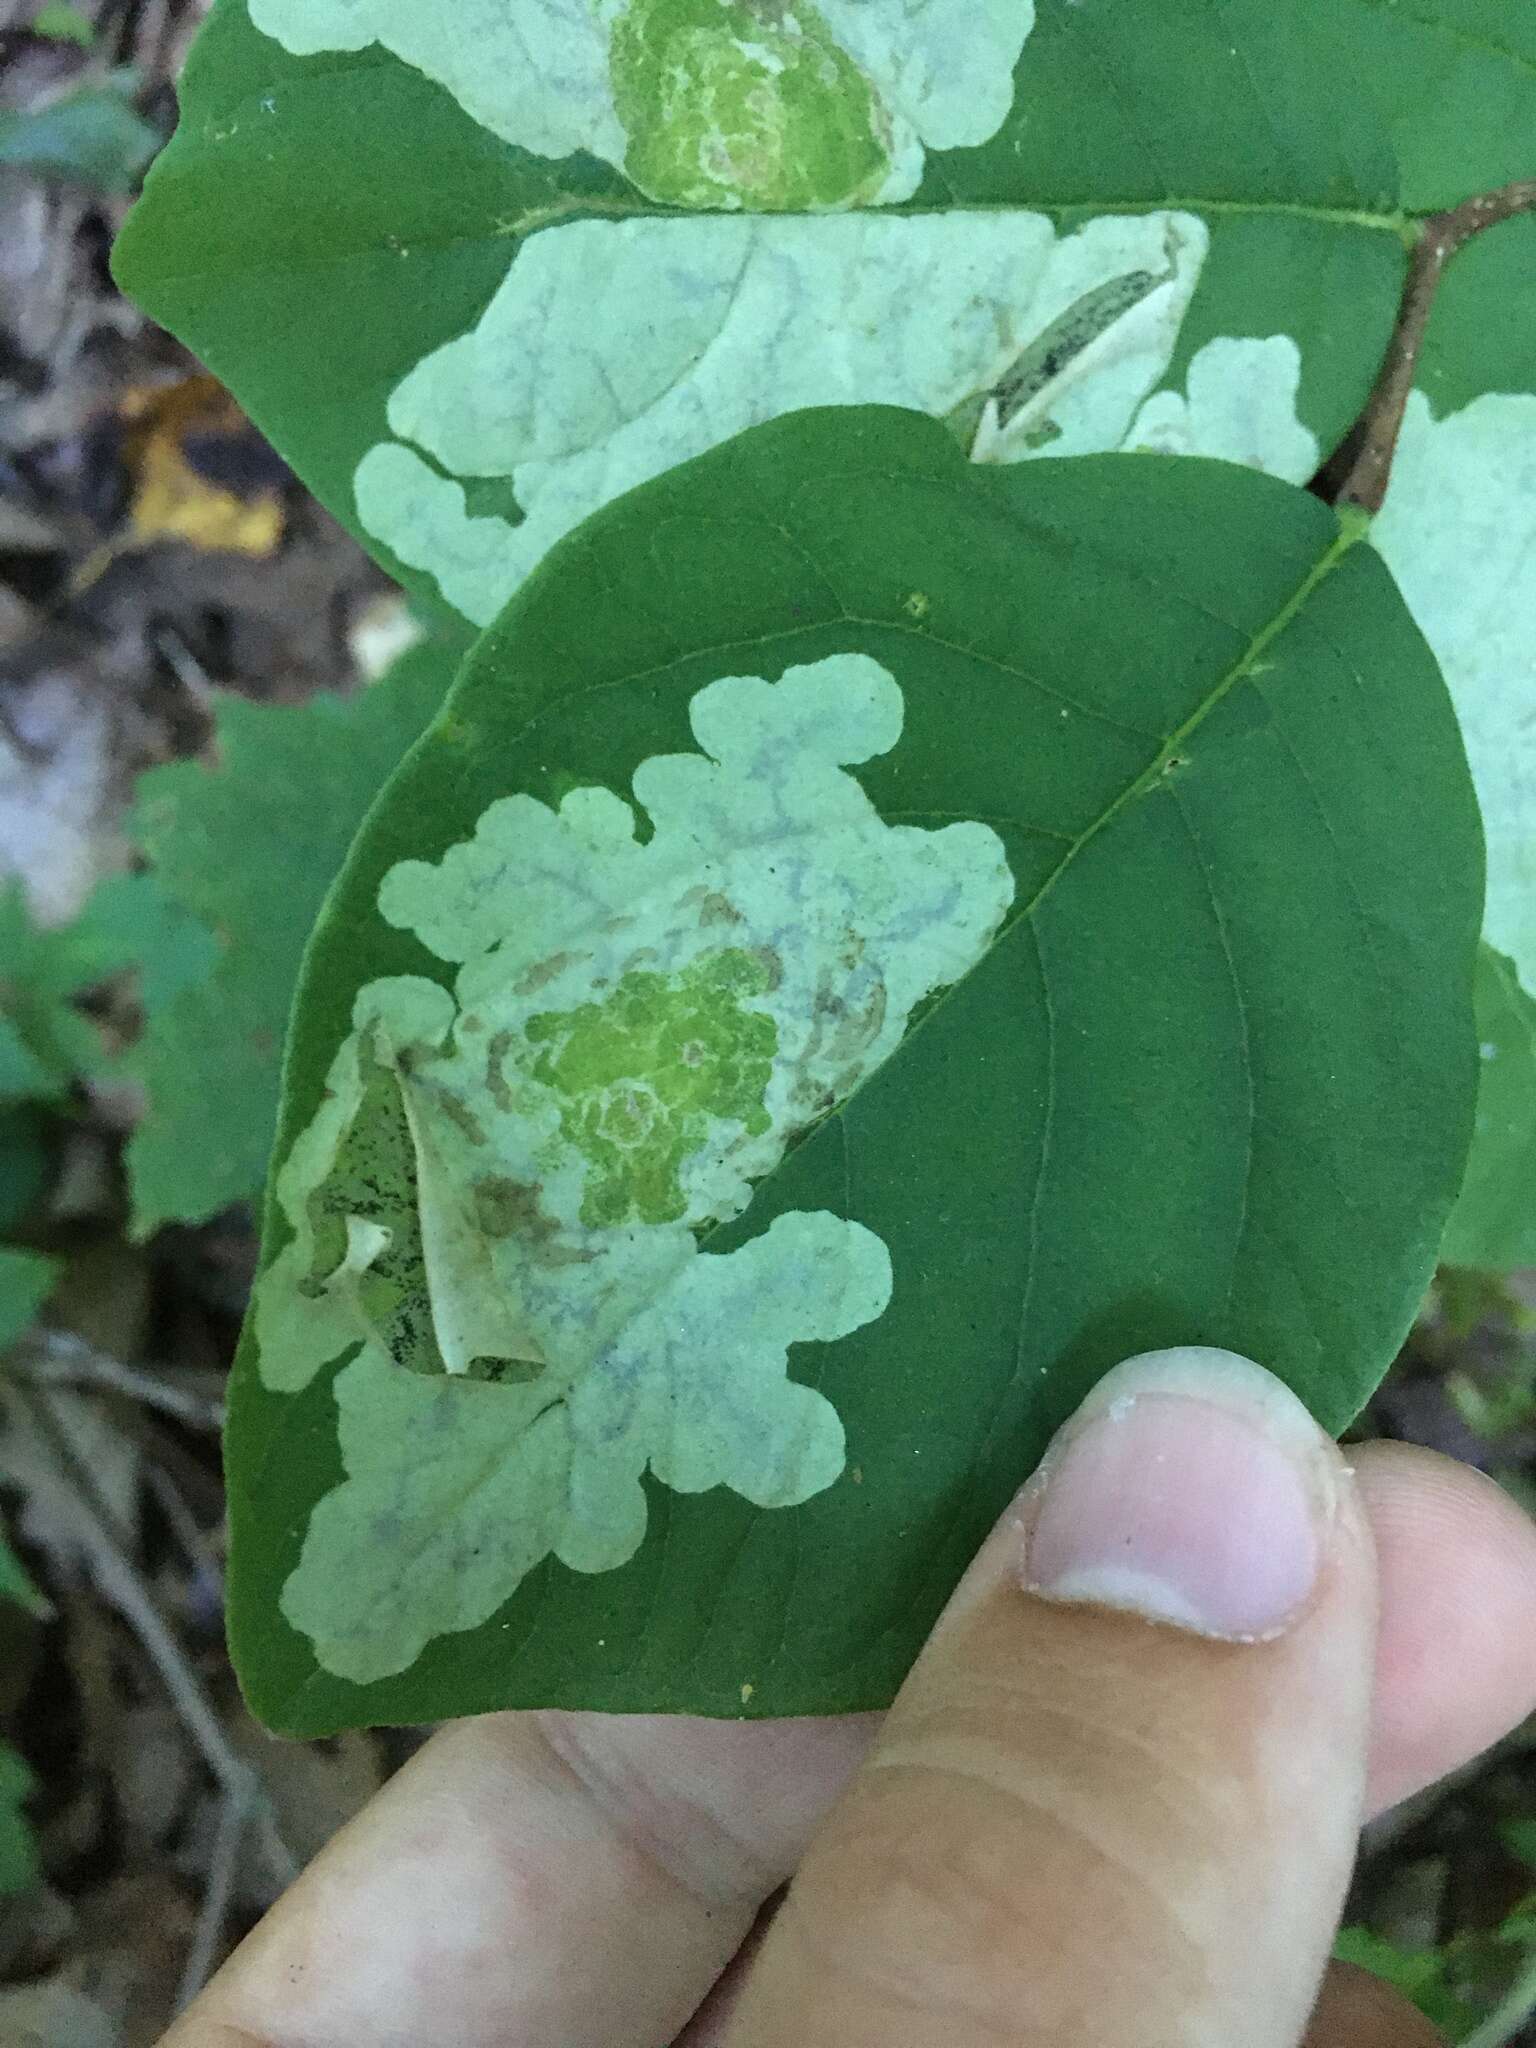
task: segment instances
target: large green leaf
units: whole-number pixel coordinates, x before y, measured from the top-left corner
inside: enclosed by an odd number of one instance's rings
[[[1536,1003],[1523,991],[1511,962],[1486,945],[1480,947],[1474,996],[1481,1066],[1473,1144],[1461,1193],[1447,1229],[1441,1256],[1446,1263],[1498,1271],[1536,1264]]]
[[[275,1118],[281,1042],[305,940],[358,824],[382,783],[440,703],[468,641],[459,630],[445,630],[400,658],[378,682],[352,698],[320,696],[300,707],[226,701],[218,711],[218,765],[179,763],[152,770],[141,780],[135,830],[154,863],[154,883],[163,900],[197,923],[208,949],[200,971],[146,994],[147,1024],[130,1062],[147,1089],[148,1108],[127,1152],[136,1230],[147,1232],[168,1218],[201,1219],[232,1203],[256,1197],[265,1176]]]
[[[1483,817],[1489,859],[1485,937],[1512,962],[1528,994],[1536,992],[1536,554],[1536,214],[1509,220],[1470,243],[1452,262],[1437,293],[1384,507],[1372,534],[1443,669],[1461,724]]]
[[[1403,11],[1372,0],[1165,0],[1156,7],[1084,7],[1071,0],[900,8],[891,0],[834,0],[797,12],[841,81],[824,104],[775,46],[739,118],[770,125],[701,177],[695,98],[668,96],[666,37],[698,31],[739,67],[744,10],[673,0],[613,0],[577,16],[547,0],[509,0],[475,18],[405,0],[220,0],[185,72],[182,121],[118,247],[123,283],[213,367],[321,497],[397,574],[485,622],[552,539],[603,500],[742,428],[801,404],[871,400],[953,414],[969,438],[988,392],[1035,392],[994,457],[1096,452],[1150,437],[1254,463],[1301,482],[1366,398],[1397,307],[1411,214],[1506,178],[1536,120],[1536,71],[1523,37],[1492,35],[1466,0]]]
[[[292,1033],[264,1278],[231,1389],[232,1640],[257,1710],[296,1732],[529,1703],[761,1714],[856,1709],[887,1700],[986,1526],[1094,1377],[1130,1351],[1173,1341],[1236,1345],[1274,1366],[1333,1428],[1346,1423],[1391,1358],[1425,1287],[1468,1144],[1476,1067],[1469,996],[1482,881],[1476,816],[1452,711],[1431,659],[1375,555],[1314,498],[1227,464],[1150,457],[984,468],[914,413],[817,410],[762,427],[611,506],[554,552],[490,634],[365,824],[311,944]],[[910,913],[869,936],[883,851]],[[845,1063],[810,1108],[793,1090],[829,1048]],[[577,886],[595,903],[552,950],[549,921]],[[445,1055],[451,958],[461,959],[462,1034]],[[631,791],[650,821],[626,841]]]

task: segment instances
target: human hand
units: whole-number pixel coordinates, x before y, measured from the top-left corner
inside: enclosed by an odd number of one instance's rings
[[[1536,1530],[1491,1483],[1430,1453],[1383,1444],[1340,1455],[1277,1381],[1228,1353],[1179,1351],[1129,1362],[1100,1384],[983,1546],[888,1716],[760,1724],[564,1713],[496,1715],[447,1727],[318,1858],[165,2039],[173,2048],[666,2048],[1089,2048],[1419,2048],[1434,2032],[1394,1996],[1356,1972],[1324,1971],[1362,1820],[1464,1762],[1536,1706]],[[777,1915],[760,1910],[793,1877]]]

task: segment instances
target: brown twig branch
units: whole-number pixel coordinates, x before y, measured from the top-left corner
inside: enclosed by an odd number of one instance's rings
[[[1410,262],[1396,325],[1380,374],[1360,424],[1319,476],[1319,489],[1338,506],[1354,505],[1373,515],[1384,501],[1397,443],[1434,302],[1446,264],[1461,247],[1488,228],[1536,210],[1536,179],[1527,179],[1476,196],[1424,219]]]

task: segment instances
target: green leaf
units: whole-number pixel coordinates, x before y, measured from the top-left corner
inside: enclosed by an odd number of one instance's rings
[[[31,1580],[9,1543],[0,1534],[0,1600],[6,1600],[35,1615],[48,1615],[51,1611],[51,1604]]]
[[[1372,534],[1438,660],[1457,708],[1481,809],[1489,856],[1485,939],[1511,961],[1527,992],[1536,992],[1536,722],[1536,639],[1529,626],[1536,609],[1536,363],[1530,346],[1511,347],[1510,310],[1531,308],[1536,265],[1536,214],[1508,221],[1472,242],[1451,264],[1434,304],[1417,386],[1409,401],[1385,504]],[[1531,316],[1522,311],[1514,330],[1529,335]]]
[[[73,1080],[101,1072],[108,1056],[97,1028],[78,1006],[79,997],[131,968],[140,974],[147,1001],[162,1001],[200,970],[205,945],[187,919],[145,876],[118,875],[101,882],[74,923],[53,929],[34,926],[18,886],[0,891],[0,1100],[56,1101],[66,1094]]]
[[[135,74],[125,73],[108,85],[84,87],[48,105],[24,112],[0,113],[0,166],[69,179],[110,192],[130,190],[159,147],[161,136],[132,106]]]
[[[257,1194],[265,1177],[275,1115],[280,1047],[302,952],[321,901],[374,794],[440,703],[468,640],[446,631],[403,656],[386,675],[355,698],[318,697],[301,707],[255,705],[230,698],[218,712],[218,766],[173,763],[141,778],[135,830],[153,861],[156,886],[199,930],[206,950],[201,970],[174,989],[146,991],[148,1025],[129,1062],[146,1087],[150,1109],[127,1147],[135,1229],[142,1236],[169,1218],[196,1220]]]
[[[97,1032],[73,1006],[73,998],[96,979],[94,949],[83,959],[75,947],[72,928],[45,930],[34,927],[18,884],[0,888],[0,1019],[4,1026],[6,1097],[46,1100],[61,1096],[76,1075],[99,1065],[102,1047]]]
[[[55,41],[68,42],[87,48],[95,43],[95,28],[76,8],[59,0],[59,4],[44,5],[33,17],[30,27],[32,33]]]
[[[1410,209],[1455,199],[1497,177],[1536,117],[1536,79],[1521,43],[1501,50],[1448,6],[1418,8],[1411,23],[1375,0],[1302,0],[1277,19],[1259,0],[1170,0],[1156,8],[1086,7],[1064,0],[988,8],[834,0],[796,15],[827,68],[819,86],[754,9],[651,0],[592,11],[590,28],[546,0],[514,0],[471,37],[453,9],[220,0],[187,66],[180,131],[155,167],[115,259],[123,284],[221,376],[313,490],[403,580],[484,623],[553,541],[604,500],[741,429],[802,404],[886,401],[942,415],[991,461],[1154,444],[1228,456],[1303,482],[1365,402],[1398,306]],[[700,94],[733,131],[701,174]],[[739,38],[750,20],[760,73]]]
[[[0,1102],[13,1102],[46,1098],[55,1091],[55,1078],[27,1045],[15,1023],[0,1013]]]
[[[37,1254],[0,1246],[0,1351],[7,1347],[23,1334],[52,1290],[60,1269],[57,1261]]]
[[[1334,1952],[1337,1958],[1366,1970],[1396,1988],[1452,2039],[1459,2039],[1476,2018],[1475,2009],[1453,1988],[1451,1967],[1447,1955],[1439,1949],[1406,1949],[1363,1927],[1346,1927],[1339,1933]]]
[[[1536,1264],[1536,1003],[1523,991],[1511,962],[1485,944],[1479,951],[1474,990],[1481,1063],[1474,1137],[1460,1196],[1451,1217],[1441,1255],[1448,1265],[1502,1271]]]
[[[250,1698],[270,1722],[299,1733],[530,1703],[754,1715],[870,1708],[886,1702],[983,1532],[1091,1382],[1123,1355],[1166,1343],[1232,1344],[1279,1370],[1331,1428],[1345,1424],[1390,1361],[1420,1301],[1465,1159],[1475,1083],[1470,993],[1481,884],[1476,814],[1445,689],[1376,556],[1314,498],[1220,462],[1087,460],[1002,468],[970,464],[945,430],[908,412],[813,410],[759,429],[611,506],[556,551],[470,658],[445,708],[366,820],[308,952],[291,1041],[264,1275],[231,1390],[232,1642]],[[954,885],[881,926],[874,845]],[[769,1240],[805,1284],[782,1301]],[[552,949],[572,889],[591,905]]]
[[[35,1779],[25,1762],[11,1746],[0,1741],[0,1897],[20,1896],[37,1885],[40,1875],[35,1840],[24,1813],[24,1805],[35,1789]]]
[[[1482,1063],[1474,1144],[1441,1255],[1447,1263],[1504,1271],[1536,1260],[1536,985],[1536,824],[1530,795],[1536,786],[1536,645],[1528,624],[1536,608],[1536,370],[1529,348],[1511,348],[1508,309],[1528,304],[1536,259],[1536,216],[1524,216],[1482,234],[1456,256],[1437,292],[1398,446],[1386,501],[1372,535],[1441,666],[1457,712],[1479,801],[1487,850],[1487,896],[1476,995]]]
[[[0,1234],[12,1232],[20,1225],[46,1184],[49,1164],[46,1121],[32,1105],[0,1107]]]
[[[132,972],[140,1000],[151,1011],[174,1001],[184,987],[198,984],[210,970],[213,951],[207,930],[164,889],[156,875],[139,873],[112,875],[97,886],[78,921],[64,934],[81,969],[94,983]]]

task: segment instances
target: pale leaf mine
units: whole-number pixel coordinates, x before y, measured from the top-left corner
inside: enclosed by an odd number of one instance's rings
[[[893,1283],[884,1243],[855,1219],[793,1210],[728,1254],[702,1248],[712,1226],[740,1215],[795,1137],[835,1110],[898,1048],[915,1006],[977,964],[1007,914],[1015,885],[992,828],[963,820],[933,831],[885,824],[848,769],[898,744],[904,701],[888,671],[852,652],[767,680],[724,677],[695,695],[690,720],[700,751],[642,761],[632,786],[654,829],[642,843],[631,806],[606,788],[578,788],[555,810],[522,794],[498,801],[440,862],[398,864],[383,880],[379,910],[457,968],[454,991],[417,977],[364,987],[319,1109],[282,1166],[277,1197],[294,1234],[258,1286],[256,1326],[265,1383],[292,1392],[346,1350],[361,1346],[335,1379],[347,1480],[320,1502],[281,1604],[329,1670],[362,1681],[406,1668],[432,1636],[476,1626],[549,1554],[584,1572],[621,1565],[644,1536],[643,1470],[684,1493],[725,1485],[765,1508],[803,1502],[844,1468],[843,1427],[827,1399],[786,1372],[790,1345],[840,1338],[882,1314]]]

